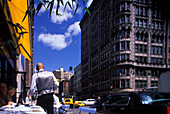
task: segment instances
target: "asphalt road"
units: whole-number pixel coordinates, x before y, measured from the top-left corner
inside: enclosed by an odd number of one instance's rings
[[[65,113],[68,114],[78,114],[79,113],[79,109],[77,108],[73,108],[75,109],[72,108],[68,109],[69,110]],[[86,112],[85,112],[81,112],[81,114],[90,114]],[[87,107],[89,106],[84,106]]]

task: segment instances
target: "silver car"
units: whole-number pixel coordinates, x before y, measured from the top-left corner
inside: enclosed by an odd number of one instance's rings
[[[96,101],[95,99],[87,99],[83,101],[85,105],[94,105]]]

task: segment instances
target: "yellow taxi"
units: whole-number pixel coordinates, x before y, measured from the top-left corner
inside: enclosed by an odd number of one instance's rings
[[[73,104],[73,99],[71,98],[65,98],[65,103],[63,104],[68,105]]]
[[[75,101],[74,106],[76,107],[85,106],[84,102],[82,101]]]

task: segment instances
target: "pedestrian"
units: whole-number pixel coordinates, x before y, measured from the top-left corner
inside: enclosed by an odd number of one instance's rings
[[[97,104],[100,104],[101,100],[100,96],[99,95],[96,101]]]
[[[61,100],[61,101],[64,106],[65,102],[65,96],[63,96]]]
[[[62,105],[62,103],[61,105],[59,99],[55,94],[53,95],[54,101],[54,110],[55,108],[54,112],[55,114],[59,114],[59,110]]]
[[[7,105],[7,103],[5,99],[6,94],[7,92],[7,88],[5,83],[0,83],[0,107],[5,106],[3,105]]]
[[[39,72],[33,74],[32,79],[31,85],[30,88],[30,94],[32,97],[35,93],[36,95],[35,88],[36,87],[37,87],[38,95],[37,101],[37,105],[41,106],[45,111],[47,111],[48,114],[53,114],[53,108],[54,100],[53,96],[54,90],[56,90],[59,85],[59,84],[56,78],[52,72],[46,71],[45,72],[44,67],[42,63],[38,63],[36,66],[36,70]]]
[[[25,104],[30,105],[31,105],[32,101],[32,99],[28,91],[27,94],[27,95],[25,99]]]
[[[12,105],[13,103],[12,96],[14,95],[16,90],[15,89],[13,86],[9,86],[7,90],[6,101],[8,104],[8,105]]]

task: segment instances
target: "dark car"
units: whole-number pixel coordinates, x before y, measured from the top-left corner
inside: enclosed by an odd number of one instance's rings
[[[123,93],[119,93],[110,95],[103,99],[103,100],[100,104],[96,104],[91,107],[95,108],[93,107],[97,108],[97,113],[106,114],[168,114],[167,110],[170,105],[170,93],[158,92],[147,92],[143,93],[129,92],[121,92]]]

